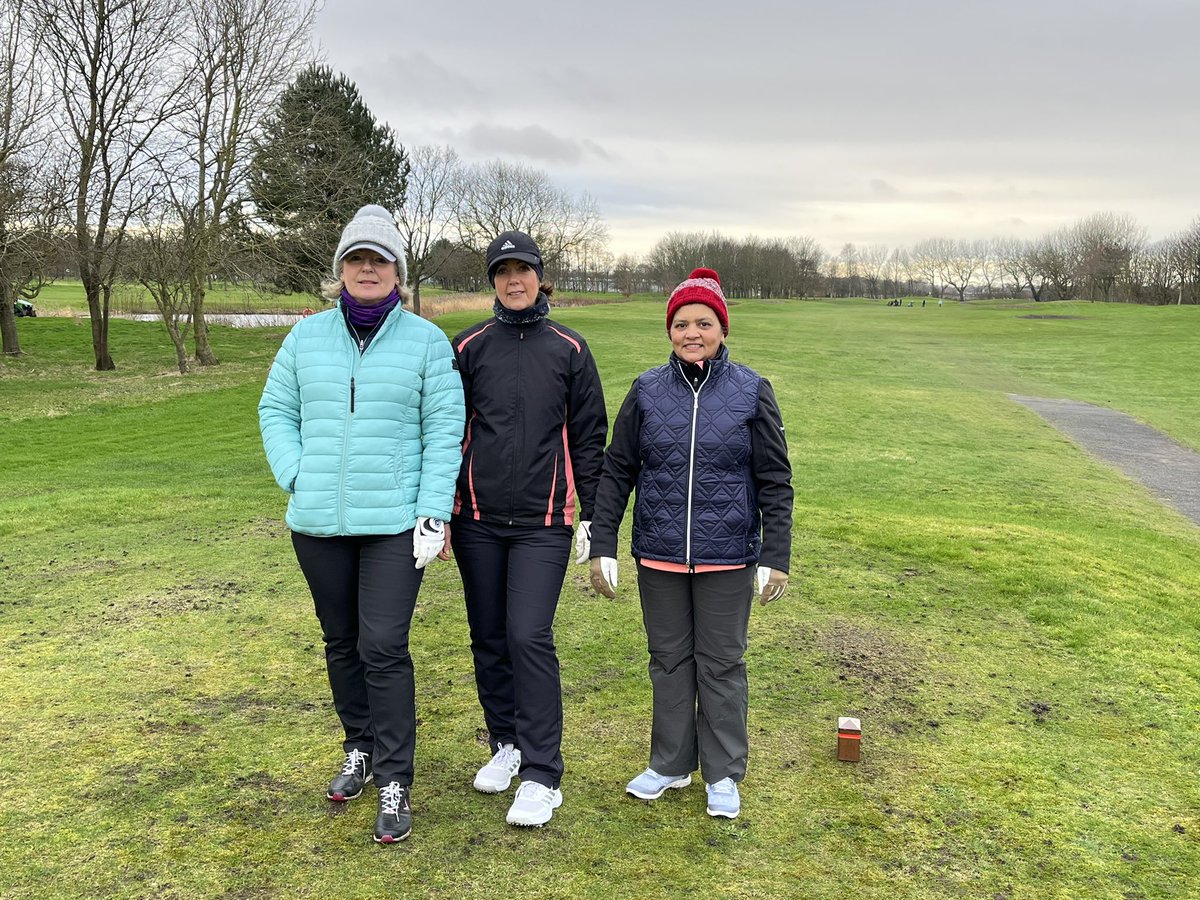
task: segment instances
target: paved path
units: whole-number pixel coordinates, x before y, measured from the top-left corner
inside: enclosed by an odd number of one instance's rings
[[[1200,454],[1179,444],[1163,434],[1118,411],[1077,401],[1010,395],[1011,399],[1033,410],[1095,457],[1114,466],[1130,477],[1144,484],[1155,494],[1200,526]]]

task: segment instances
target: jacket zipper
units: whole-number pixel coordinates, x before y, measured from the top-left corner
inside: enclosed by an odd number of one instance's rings
[[[522,349],[525,338],[525,333],[523,329],[518,329],[518,346],[516,366],[516,400],[517,426],[514,431],[513,449],[510,486],[509,525],[514,525],[513,512],[515,508],[515,486],[517,474],[517,462],[518,458],[517,447],[518,441],[523,429],[523,419],[521,381],[521,365]]]
[[[694,487],[694,477],[699,397],[708,380],[708,375],[698,387],[693,388],[680,367],[679,374],[693,392],[693,404],[691,426],[688,472],[688,485],[685,542],[686,546],[686,563],[688,570],[694,572],[694,565],[692,559],[693,503]]]
[[[349,387],[349,406],[344,429],[338,490],[338,532],[345,532],[345,508],[346,472],[351,433],[352,418],[355,412],[356,400],[356,374],[359,363],[367,348],[366,340],[350,334],[349,327],[345,333],[351,348],[351,373]]]
[[[345,489],[347,461],[348,460],[352,421],[355,410],[355,377],[358,361],[358,354],[352,344],[352,352],[349,406],[345,421],[339,477],[338,494],[338,532],[345,532]]]

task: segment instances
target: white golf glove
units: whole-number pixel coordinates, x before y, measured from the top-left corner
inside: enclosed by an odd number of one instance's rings
[[[599,593],[610,598],[616,598],[615,589],[618,583],[617,559],[608,557],[596,557],[591,559],[591,582],[594,589]]]
[[[587,563],[590,556],[590,541],[591,521],[580,521],[576,530],[575,539],[576,558],[575,563],[580,564]]]
[[[759,566],[756,573],[759,602],[764,605],[778,599],[783,593],[788,583],[788,574],[768,567]]]
[[[445,540],[445,524],[442,520],[428,517],[418,517],[417,524],[413,533],[413,552],[417,569],[423,568],[442,552]]]

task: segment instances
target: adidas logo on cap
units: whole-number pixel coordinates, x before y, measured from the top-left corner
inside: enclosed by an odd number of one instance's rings
[[[504,244],[501,246],[500,250],[516,249],[514,244],[510,241],[506,240]]]

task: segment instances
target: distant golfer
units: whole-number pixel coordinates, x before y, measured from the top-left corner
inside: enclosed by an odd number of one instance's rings
[[[414,674],[408,643],[410,625],[425,566],[444,549],[444,524],[451,515],[464,421],[463,395],[449,342],[438,328],[401,307],[409,296],[401,238],[391,214],[379,206],[364,206],[345,227],[333,258],[334,281],[324,286],[336,308],[304,318],[288,333],[271,368],[259,407],[260,424],[268,462],[279,485],[290,494],[286,518],[298,561],[309,585],[323,633],[326,662],[336,710],[344,731],[344,762],[326,792],[331,801],[353,800],[373,778],[380,788],[374,839],[385,844],[405,839],[411,831],[410,790],[413,779],[416,726]]]
[[[597,368],[584,337],[548,317],[551,286],[545,283],[542,253],[532,237],[516,230],[499,234],[487,249],[487,274],[496,291],[492,317],[461,332],[452,340],[465,393],[468,418],[452,528],[452,544],[463,582],[478,695],[488,730],[492,758],[480,768],[472,784],[480,793],[506,792],[517,775],[521,782],[506,817],[509,825],[543,826],[563,802],[561,749],[563,718],[559,664],[553,637],[553,622],[575,532],[576,562],[585,563],[589,556],[589,523],[607,435],[607,414]]]
[[[627,793],[645,800],[657,799],[669,788],[686,788],[698,763],[707,788],[707,813],[733,819],[741,809],[737,784],[745,777],[748,753],[746,652],[749,616],[755,592],[764,604],[780,597],[787,585],[791,547],[793,493],[782,419],[770,383],[751,369],[730,360],[724,340],[729,330],[728,308],[715,270],[700,268],[674,289],[667,306],[666,324],[673,351],[666,364],[643,373],[634,382],[617,416],[597,495],[592,532],[591,581],[596,590],[612,598],[617,580],[617,535],[629,495],[636,488],[631,540],[649,652],[654,705],[649,767],[627,784]]]

